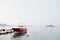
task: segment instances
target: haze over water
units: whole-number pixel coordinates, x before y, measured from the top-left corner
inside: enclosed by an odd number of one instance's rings
[[[50,24],[48,25],[52,24],[56,26],[60,26],[60,17],[59,19],[60,15],[60,0],[0,0],[0,23],[13,24],[17,24],[21,23],[29,25],[34,25],[39,26],[43,25],[41,26],[45,25]]]
[[[25,36],[21,36],[16,38],[13,38],[10,34],[6,35],[0,35],[0,40],[60,40],[60,0],[0,0],[0,23],[5,24],[15,24],[16,25],[21,24],[28,25],[27,29],[28,27],[28,32],[29,36],[28,38],[25,34]],[[56,27],[45,27],[45,25],[53,25]],[[32,25],[32,26],[31,27],[31,25]]]

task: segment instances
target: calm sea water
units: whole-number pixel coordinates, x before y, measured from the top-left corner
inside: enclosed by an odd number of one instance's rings
[[[38,27],[27,27],[28,29],[28,33],[25,35],[17,37],[12,37],[12,34],[2,35],[0,35],[0,40],[60,40],[60,27],[40,27],[36,26]],[[30,37],[27,36],[28,34],[29,36]]]

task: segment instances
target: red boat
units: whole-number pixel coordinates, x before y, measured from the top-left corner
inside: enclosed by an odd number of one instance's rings
[[[10,29],[6,28],[1,28],[0,31],[0,35],[4,34],[13,33],[25,34],[27,33],[27,28],[23,27],[19,26],[21,27],[11,27]]]
[[[27,32],[27,27],[26,29],[23,25],[13,26],[10,25],[10,28],[9,25],[4,24],[0,24],[0,35],[11,33],[16,34],[14,33],[21,34],[26,34]]]
[[[27,28],[19,27],[20,28],[16,27],[18,28],[12,28],[13,32],[22,33],[27,33]]]

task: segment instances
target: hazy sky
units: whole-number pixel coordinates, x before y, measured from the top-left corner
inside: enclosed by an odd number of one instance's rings
[[[51,24],[60,26],[60,0],[0,0],[0,23],[12,24],[16,24],[21,23],[29,25],[42,25]]]

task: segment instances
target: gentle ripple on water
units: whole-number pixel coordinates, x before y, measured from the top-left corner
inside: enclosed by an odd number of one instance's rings
[[[0,40],[60,40],[60,27],[53,27],[49,28],[43,27],[35,27],[37,28],[33,27],[29,27],[28,29],[28,33],[26,34],[29,34],[29,38],[27,35],[16,37],[12,37],[12,35],[10,34],[4,35],[0,35]]]

